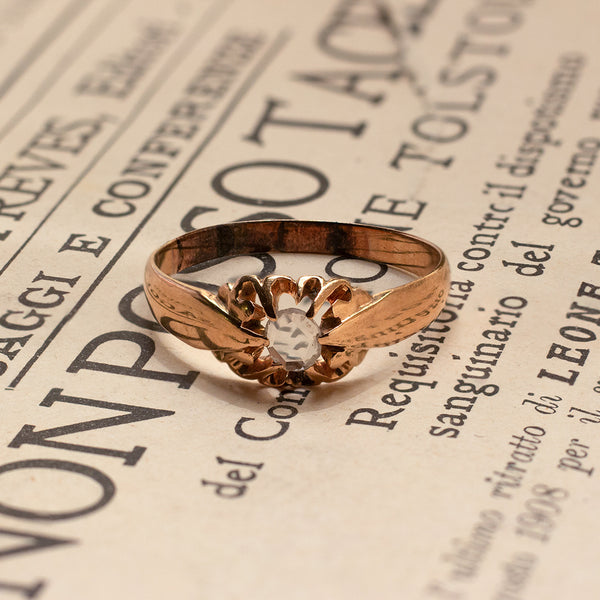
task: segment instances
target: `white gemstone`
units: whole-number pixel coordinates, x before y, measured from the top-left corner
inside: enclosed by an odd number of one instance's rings
[[[307,317],[304,311],[296,308],[287,308],[278,312],[276,320],[267,322],[266,333],[270,343],[268,349],[275,363],[283,365],[288,371],[299,371],[309,367],[320,357],[321,347],[317,339],[320,334],[320,328],[313,320]]]

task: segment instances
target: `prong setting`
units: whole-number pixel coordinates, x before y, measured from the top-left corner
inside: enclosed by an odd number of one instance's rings
[[[325,280],[317,276],[305,276],[296,281],[288,276],[270,276],[262,280],[254,276],[244,276],[234,283],[222,286],[218,295],[231,315],[239,320],[242,328],[265,337],[267,341],[266,348],[247,348],[242,350],[213,352],[218,358],[225,362],[240,376],[251,379],[257,379],[264,384],[274,386],[289,386],[312,385],[337,380],[345,375],[365,357],[366,350],[331,346],[321,343],[320,338],[372,298],[367,292],[353,287],[344,279]],[[293,299],[293,306],[279,309],[280,301],[285,293]]]

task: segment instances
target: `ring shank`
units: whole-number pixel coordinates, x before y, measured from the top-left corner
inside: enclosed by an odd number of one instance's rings
[[[289,220],[239,222],[209,227],[187,233],[167,243],[151,255],[146,266],[144,287],[151,310],[162,327],[186,343],[195,347],[220,352],[265,346],[266,338],[242,326],[242,321],[231,313],[221,298],[210,292],[174,278],[174,274],[201,263],[225,257],[273,252],[323,254],[375,261],[414,275],[415,279],[398,287],[377,293],[357,306],[354,313],[342,319],[340,323],[320,336],[318,342],[325,346],[358,350],[394,344],[425,327],[441,312],[448,292],[450,275],[446,257],[438,247],[420,238],[393,230],[368,225]]]
[[[164,245],[153,254],[151,260],[164,274],[171,275],[197,264],[222,257],[272,252],[328,254],[367,260],[385,264],[420,277],[427,275],[441,268],[445,263],[445,256],[438,247],[420,238],[393,230],[368,225],[307,221],[283,220],[279,221],[253,221],[224,224],[190,232]]]

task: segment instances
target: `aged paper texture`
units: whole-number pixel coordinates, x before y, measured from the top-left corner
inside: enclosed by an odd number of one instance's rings
[[[0,597],[10,600],[209,599],[594,600],[600,585],[597,505],[600,494],[600,179],[600,5],[594,0],[172,0],[0,0],[0,446]],[[395,346],[372,350],[360,366],[336,384],[283,392],[239,379],[208,352],[196,351],[158,328],[141,290],[144,263],[153,249],[186,231],[223,222],[261,218],[317,219],[382,225],[421,236],[443,247],[452,267],[449,303],[432,326]],[[259,256],[199,270],[198,279],[218,285],[236,274],[276,272],[341,276],[370,289],[393,284],[393,273],[343,258]]]

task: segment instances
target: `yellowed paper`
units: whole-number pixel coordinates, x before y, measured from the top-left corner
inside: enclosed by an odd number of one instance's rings
[[[600,264],[598,155],[600,151],[599,7],[594,0],[408,0],[200,1],[0,0],[0,398],[0,597],[10,599],[303,599],[550,600],[597,598],[600,392]],[[156,326],[141,293],[143,266],[152,249],[188,230],[234,220],[283,217],[367,223],[409,231],[440,245],[449,256],[453,281],[447,307],[429,328],[398,345],[370,351],[364,363],[339,383],[281,393],[237,378],[209,353],[191,349]],[[397,285],[385,269],[336,258],[262,256],[200,271],[198,278],[217,285],[238,273],[277,272],[342,276],[371,288]]]

